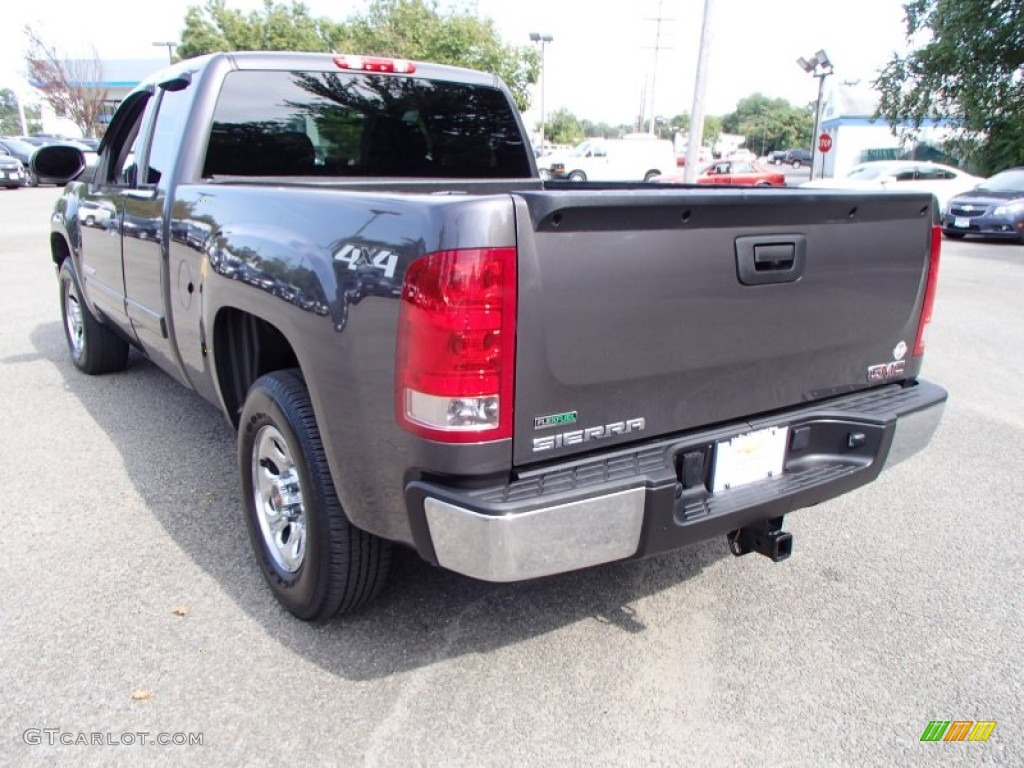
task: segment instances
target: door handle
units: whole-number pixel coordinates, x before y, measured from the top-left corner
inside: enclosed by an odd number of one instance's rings
[[[745,236],[736,238],[735,244],[737,275],[739,282],[745,285],[758,285],[776,283],[795,282],[802,277],[806,260],[806,237],[800,233],[791,235]]]

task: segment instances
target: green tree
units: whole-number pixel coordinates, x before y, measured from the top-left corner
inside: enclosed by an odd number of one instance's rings
[[[465,67],[498,74],[509,87],[520,110],[529,108],[529,87],[537,81],[539,73],[539,53],[529,46],[517,47],[504,43],[490,19],[482,19],[465,11],[442,11],[435,0],[373,0],[366,11],[341,22],[312,17],[304,4],[297,2],[286,5],[265,0],[263,11],[242,12],[227,8],[225,0],[207,0],[206,6],[191,6],[187,12],[178,55],[186,58],[216,51],[259,50],[341,51],[351,53],[403,58]]]
[[[703,140],[702,143],[705,146],[711,146],[715,143],[722,132],[722,124],[723,118],[718,116],[706,115],[704,122]],[[686,113],[682,113],[671,118],[669,124],[677,128],[680,133],[685,135],[688,134],[690,125],[690,114]]]
[[[182,59],[219,51],[264,50],[329,51],[338,34],[340,25],[324,18],[314,19],[304,4],[297,2],[286,5],[265,0],[263,10],[243,14],[240,10],[226,8],[226,0],[208,0],[205,6],[190,6],[186,11],[185,26],[177,52]]]
[[[17,97],[13,90],[4,87],[0,92],[0,135],[18,135],[22,133],[21,123],[18,111]],[[23,105],[27,124],[30,133],[39,127],[41,118],[39,105]]]
[[[704,128],[703,145],[708,146],[713,146],[717,141],[723,130],[723,117],[719,116],[705,116]]]
[[[808,109],[795,107],[784,99],[771,99],[758,92],[740,100],[735,111],[721,118],[720,131],[745,135],[745,146],[755,152],[762,153],[796,147],[810,147],[813,128],[813,113]]]
[[[552,143],[559,144],[575,145],[585,138],[582,125],[572,112],[565,108],[561,108],[549,114],[544,129],[545,140]]]
[[[465,67],[497,74],[509,87],[519,109],[525,112],[530,102],[529,86],[537,82],[539,71],[539,53],[530,46],[515,46],[504,44],[491,19],[478,17],[466,11],[441,11],[434,0],[374,0],[365,14],[355,16],[341,27],[335,42],[338,49],[350,52],[404,58]]]
[[[623,133],[620,127],[613,126],[606,122],[596,122],[586,119],[579,120],[584,137],[589,138],[606,138],[615,139],[620,137]]]
[[[1024,0],[914,0],[904,4],[907,38],[911,45],[924,37],[928,40],[904,55],[894,54],[873,83],[881,94],[878,112],[902,137],[913,138],[926,118],[953,119],[963,130],[948,142],[949,148],[977,165],[987,174],[1024,161]]]

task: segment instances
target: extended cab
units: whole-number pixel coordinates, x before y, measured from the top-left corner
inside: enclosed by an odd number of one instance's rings
[[[509,92],[494,75],[413,62],[314,54],[219,54],[180,62],[143,83],[125,99],[109,125],[92,178],[68,184],[51,217],[50,251],[59,276],[61,310],[71,359],[87,374],[125,369],[131,347],[218,407],[238,432],[238,457],[247,526],[267,583],[288,611],[318,621],[368,602],[386,579],[391,543],[412,547],[428,562],[483,580],[516,581],[653,554],[725,534],[735,554],[756,551],[781,561],[791,552],[782,516],[854,489],[929,442],[947,394],[919,377],[935,291],[940,243],[932,196],[542,181]],[[72,180],[85,169],[78,149],[42,148],[33,162],[41,176]]]

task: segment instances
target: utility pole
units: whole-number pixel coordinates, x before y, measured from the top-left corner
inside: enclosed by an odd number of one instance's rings
[[[530,40],[540,44],[541,54],[541,68],[540,72],[541,84],[541,107],[540,134],[540,152],[544,153],[545,129],[545,91],[546,87],[545,54],[546,44],[553,41],[553,35],[546,33],[530,33]]]
[[[705,117],[705,98],[708,62],[712,35],[711,19],[714,0],[704,0],[703,20],[694,91],[684,177],[685,182],[692,183],[696,180],[699,152],[702,142]]]
[[[663,21],[674,21],[674,18],[663,17],[662,13],[663,7],[663,0],[659,0],[657,17],[648,17],[647,21],[654,21],[657,23],[656,32],[656,40],[654,48],[654,63],[652,77],[651,92],[649,101],[650,105],[651,113],[649,125],[649,133],[654,134],[655,130],[656,113],[655,106],[655,96],[659,53],[661,49],[671,49],[671,46],[661,46],[661,30]]]

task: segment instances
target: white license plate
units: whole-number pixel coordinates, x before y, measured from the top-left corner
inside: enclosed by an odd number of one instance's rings
[[[970,219],[966,217],[954,217],[954,226],[958,228],[970,228]]]
[[[716,444],[712,491],[716,493],[782,474],[788,435],[788,427],[771,427],[735,437],[727,441],[721,441]]]

